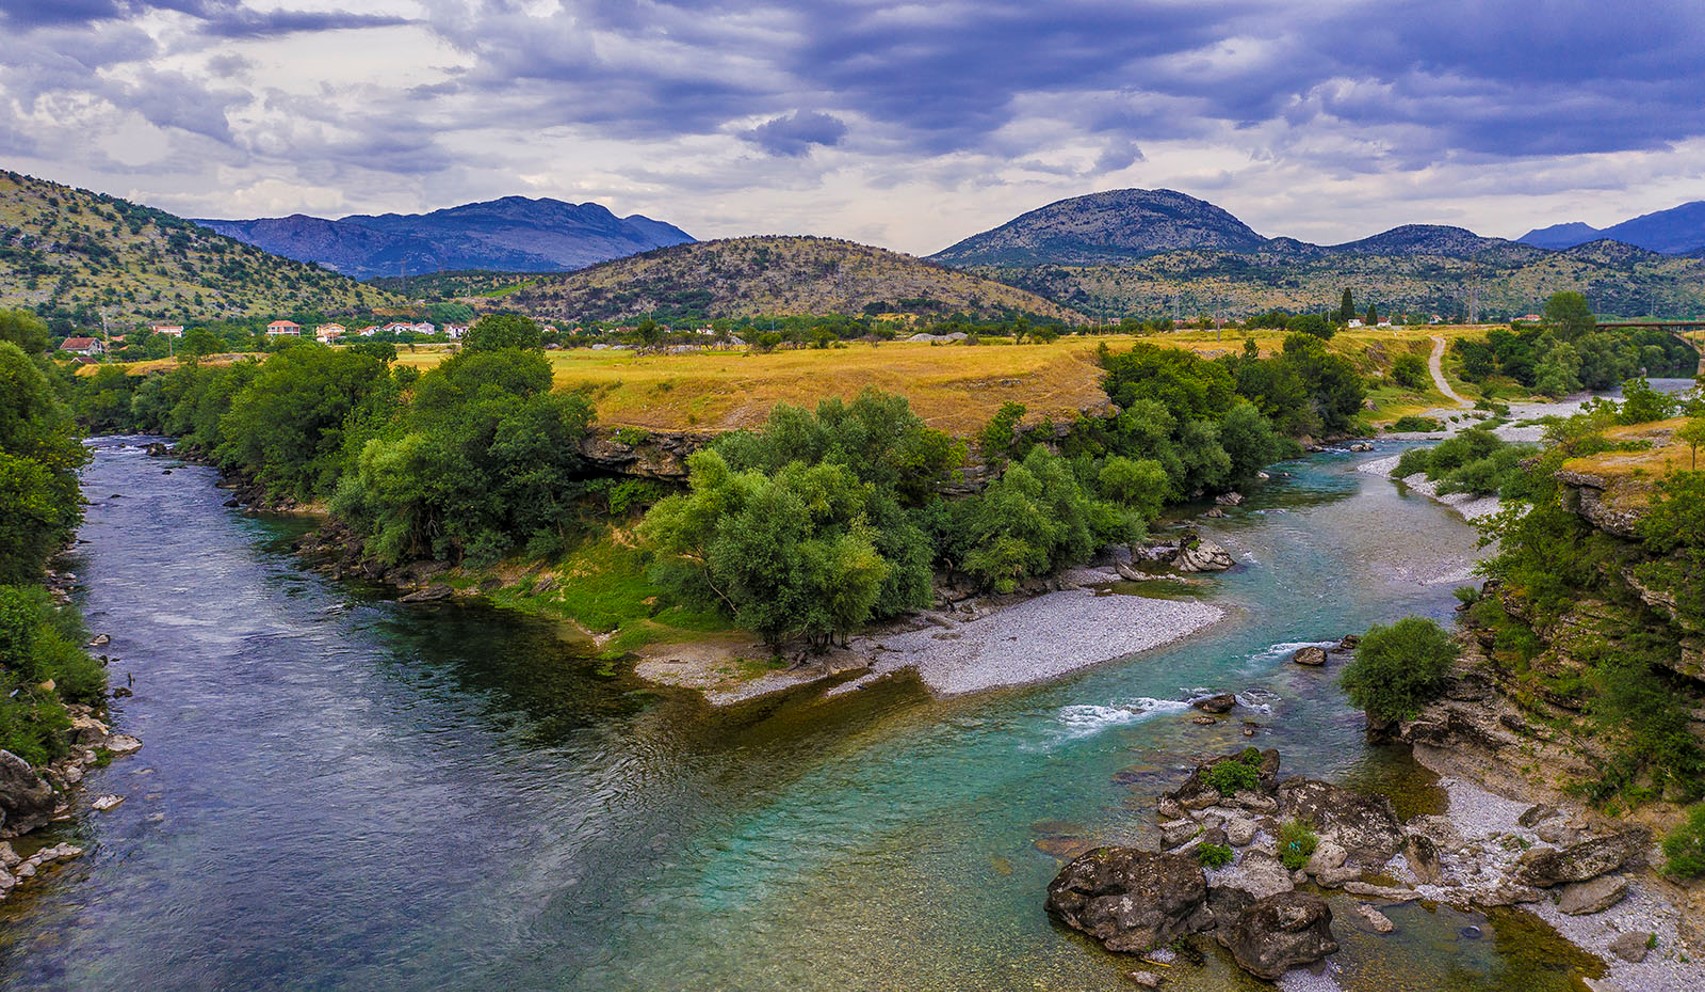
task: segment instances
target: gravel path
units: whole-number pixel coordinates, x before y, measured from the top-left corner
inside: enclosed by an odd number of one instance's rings
[[[928,687],[941,696],[1048,680],[1084,668],[1171,643],[1208,627],[1225,616],[1223,609],[1207,604],[1079,589],[1048,593],[979,618],[945,628],[935,627],[855,641],[852,649],[875,660],[869,675],[831,691],[848,691],[871,680],[907,668],[915,669]]]
[[[1446,340],[1441,336],[1434,335],[1432,339],[1434,346],[1429,358],[1429,369],[1436,386],[1441,393],[1461,407],[1471,407],[1471,402],[1454,391],[1443,374],[1442,363],[1446,348]]]

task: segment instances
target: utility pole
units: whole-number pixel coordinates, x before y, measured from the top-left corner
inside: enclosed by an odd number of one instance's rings
[[[110,330],[108,327],[107,315],[105,306],[98,309],[101,316],[103,335],[103,346],[104,348],[103,359],[109,355],[111,350],[111,343]]]

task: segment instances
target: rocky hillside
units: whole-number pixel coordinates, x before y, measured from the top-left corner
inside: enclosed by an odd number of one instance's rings
[[[454,270],[493,270],[515,272],[563,272],[665,246],[691,242],[695,239],[677,227],[636,214],[622,219],[597,203],[572,204],[553,199],[512,196],[419,214],[352,215],[335,221],[302,215],[251,220],[199,220],[195,223],[286,257],[319,263],[359,279]]]
[[[1381,313],[1464,315],[1471,287],[1476,287],[1481,319],[1498,321],[1538,310],[1553,292],[1582,291],[1597,312],[1604,315],[1705,317],[1705,264],[1699,259],[1660,255],[1632,247],[1597,242],[1560,253],[1526,248],[1474,258],[1416,253],[1366,254],[1329,249],[1297,250],[1282,245],[1249,254],[1195,250],[1170,252],[1115,266],[974,267],[971,271],[997,279],[1098,317],[1115,318],[1130,314],[1190,318],[1200,314],[1249,315],[1277,308],[1299,313],[1335,307],[1343,288],[1352,288],[1358,305],[1376,304]]]
[[[992,316],[1015,313],[1074,322],[1083,318],[1075,311],[1011,286],[895,252],[836,239],[786,236],[759,236],[677,246],[603,264],[579,272],[544,279],[504,298],[504,305],[556,320],[608,320],[652,313],[660,319],[698,319],[757,315],[899,313]]]
[[[1181,249],[1212,249],[1236,252],[1258,250],[1267,241],[1227,211],[1208,202],[1170,190],[1125,189],[1098,193],[1059,201],[1027,213],[992,230],[968,238],[930,257],[935,261],[958,266],[990,266],[1013,267],[1043,264],[1087,265],[1112,264],[1157,253]]]
[[[86,326],[99,324],[101,308],[117,325],[290,313],[306,310],[328,314],[397,302],[390,294],[310,264],[274,256],[161,211],[102,194],[72,188],[15,173],[0,171],[0,306],[25,306],[49,317],[64,316]]]

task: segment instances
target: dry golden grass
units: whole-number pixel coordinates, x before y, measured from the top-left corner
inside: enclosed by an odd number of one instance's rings
[[[1564,470],[1595,476],[1613,484],[1625,481],[1657,481],[1675,472],[1693,469],[1693,453],[1687,445],[1674,439],[1675,432],[1688,421],[1685,417],[1668,420],[1615,427],[1605,430],[1605,436],[1611,440],[1645,442],[1651,444],[1646,450],[1623,451],[1608,451],[1567,461],[1563,466]]]
[[[869,386],[906,396],[918,414],[934,427],[963,437],[977,431],[1009,400],[1026,405],[1030,420],[1064,420],[1106,406],[1096,354],[1102,344],[1118,352],[1140,340],[1190,350],[1208,358],[1242,351],[1244,337],[1253,335],[1263,355],[1280,350],[1285,335],[1278,331],[1182,331],[1139,338],[1124,335],[1063,337],[1051,343],[1014,345],[1000,340],[975,346],[898,342],[851,342],[845,348],[784,350],[762,355],[741,349],[675,354],[640,354],[624,349],[573,349],[549,352],[558,388],[584,392],[593,401],[600,424],[668,430],[721,431],[760,424],[778,402],[810,407],[828,396],[851,398]],[[1401,353],[1428,354],[1433,334],[1449,338],[1484,333],[1484,328],[1460,327],[1346,331],[1331,340],[1332,349],[1351,358],[1365,373],[1383,369]],[[1431,390],[1384,403],[1374,416],[1383,420],[1447,403]],[[424,369],[435,366],[452,353],[446,345],[399,349],[398,363]],[[135,375],[170,366],[170,359],[127,366]],[[220,356],[212,361],[231,361],[240,356]]]

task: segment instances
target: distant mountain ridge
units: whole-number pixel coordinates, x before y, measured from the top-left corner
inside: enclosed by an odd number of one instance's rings
[[[1641,239],[1673,251],[1687,239],[1658,239],[1663,228],[1685,228],[1691,212],[1683,208],[1598,232],[1584,225],[1553,232],[1545,246],[1486,237],[1457,226],[1409,224],[1343,244],[1321,246],[1286,237],[1265,238],[1219,206],[1170,190],[1116,190],[1062,200],[1025,213],[1004,224],[964,239],[930,258],[1024,289],[1095,317],[1246,315],[1270,309],[1304,312],[1335,307],[1347,287],[1363,305],[1373,303],[1384,313],[1461,316],[1470,312],[1496,320],[1538,310],[1551,292],[1582,291],[1600,312],[1628,316],[1705,314],[1705,269],[1696,258],[1659,253],[1627,242],[1642,224],[1652,236]]]
[[[333,220],[303,215],[247,220],[199,219],[195,223],[278,255],[319,264],[358,279],[457,270],[490,270],[520,272],[563,272],[662,247],[695,241],[678,227],[637,214],[622,218],[595,202],[575,204],[553,199],[510,196],[418,214],[355,215]]]
[[[1564,249],[1602,239],[1617,241],[1662,254],[1677,255],[1694,253],[1705,249],[1705,201],[1691,201],[1666,210],[1650,213],[1601,229],[1579,222],[1559,224],[1530,231],[1517,240],[1541,248]]]

